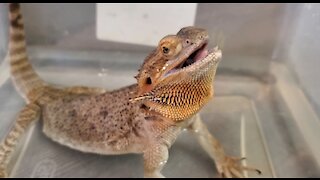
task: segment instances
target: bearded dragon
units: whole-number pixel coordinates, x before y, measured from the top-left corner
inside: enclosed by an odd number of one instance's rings
[[[109,92],[103,89],[91,87],[72,87],[62,88],[49,84],[39,77],[28,60],[23,22],[19,4],[9,4],[10,29],[9,54],[12,80],[17,90],[26,101],[26,105],[19,113],[13,127],[4,139],[0,147],[0,177],[8,177],[7,166],[19,140],[31,125],[39,119],[43,120],[43,133],[52,140],[60,144],[82,152],[112,155],[131,153],[138,153],[143,155],[144,165],[144,177],[163,177],[161,171],[168,159],[169,155],[168,150],[174,142],[183,129],[187,129],[196,136],[200,144],[215,162],[218,171],[222,176],[231,177],[244,177],[241,171],[246,170],[261,172],[254,168],[239,165],[241,158],[231,157],[226,154],[217,139],[210,133],[198,114],[201,109],[214,95],[213,83],[217,67],[223,54],[219,48],[208,49],[209,36],[206,30],[192,26],[183,28],[175,35],[170,35],[163,37],[153,52],[147,56],[136,77],[138,83]]]

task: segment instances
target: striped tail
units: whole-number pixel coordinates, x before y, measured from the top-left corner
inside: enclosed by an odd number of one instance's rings
[[[9,6],[10,28],[9,51],[9,55],[11,70],[11,76],[16,89],[17,89],[21,96],[25,98],[27,101],[30,100],[29,94],[34,90],[36,90],[45,85],[45,83],[38,75],[34,70],[28,59],[26,48],[26,42],[25,37],[24,26],[22,16],[20,10],[20,5],[17,3],[10,3]]]

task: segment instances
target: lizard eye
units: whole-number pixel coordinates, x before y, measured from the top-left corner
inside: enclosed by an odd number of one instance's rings
[[[182,48],[181,39],[174,35],[169,35],[162,39],[159,43],[159,49],[165,57],[169,58],[174,56],[178,54],[181,50]]]
[[[168,47],[164,46],[162,47],[162,51],[164,54],[168,54],[170,50]]]
[[[183,46],[179,43],[173,44],[175,43],[165,43],[165,44],[161,46],[161,50],[164,56],[168,57],[172,57],[176,55],[181,51],[182,47]]]

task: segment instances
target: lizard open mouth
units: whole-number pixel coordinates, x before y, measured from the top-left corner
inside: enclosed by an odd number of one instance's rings
[[[172,67],[166,74],[167,75],[171,74],[175,72],[190,66],[205,59],[212,51],[213,50],[208,50],[208,44],[209,43],[205,42],[193,51],[190,55],[185,57],[180,63]]]
[[[200,61],[205,58],[208,54],[207,43],[203,44],[200,48],[195,51],[183,62],[178,66],[173,69],[178,69],[186,67],[193,64],[194,63],[198,61]]]

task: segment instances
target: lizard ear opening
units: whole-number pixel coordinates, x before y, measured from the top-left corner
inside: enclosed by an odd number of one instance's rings
[[[144,110],[148,110],[148,108],[145,104],[141,104],[140,108]]]
[[[146,80],[146,84],[150,85],[151,83],[152,85],[152,81],[150,77],[147,77]]]
[[[153,84],[153,82],[150,76],[145,77],[147,78],[144,77],[138,81],[141,81],[137,83],[139,84],[138,87],[139,85],[138,95],[141,95],[152,90],[153,86],[152,82]]]

